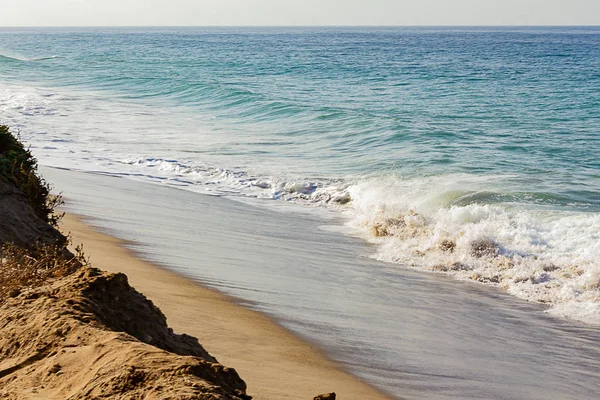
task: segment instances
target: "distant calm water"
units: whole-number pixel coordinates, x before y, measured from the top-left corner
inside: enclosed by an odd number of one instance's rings
[[[99,171],[206,192],[284,200],[333,208],[345,213],[354,232],[379,246],[375,258],[413,268],[430,270],[501,287],[517,297],[550,305],[550,313],[600,325],[600,28],[363,28],[259,28],[69,29],[0,29],[0,122],[19,130],[43,164],[90,171]]]

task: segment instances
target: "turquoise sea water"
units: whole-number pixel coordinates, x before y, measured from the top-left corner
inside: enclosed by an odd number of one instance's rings
[[[377,245],[375,258],[412,268],[434,271],[499,287],[520,298],[550,305],[550,313],[600,325],[600,27],[524,28],[264,28],[0,29],[0,122],[18,129],[43,164],[87,171],[100,171],[204,192],[282,200],[330,208],[346,214],[352,232]]]

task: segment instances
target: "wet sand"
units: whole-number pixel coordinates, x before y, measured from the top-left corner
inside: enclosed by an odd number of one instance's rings
[[[83,243],[85,252],[90,258],[93,266],[112,272],[121,272],[127,275],[131,284],[155,303],[167,317],[169,325],[178,333],[186,333],[197,337],[202,345],[223,364],[235,368],[248,385],[248,393],[258,399],[310,399],[317,394],[335,391],[341,399],[388,399],[389,397],[342,370],[337,364],[329,360],[316,348],[298,338],[263,314],[242,307],[233,299],[181,276],[139,259],[129,250],[123,247],[124,242],[96,231],[72,214],[65,216],[62,222],[62,231],[71,233],[74,245]]]

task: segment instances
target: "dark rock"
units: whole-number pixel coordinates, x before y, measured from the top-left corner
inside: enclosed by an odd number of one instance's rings
[[[315,396],[313,400],[336,400],[336,394],[337,393],[333,392],[328,394],[323,394]]]
[[[54,374],[58,373],[62,369],[61,365],[57,364],[54,364],[49,371],[50,374]]]

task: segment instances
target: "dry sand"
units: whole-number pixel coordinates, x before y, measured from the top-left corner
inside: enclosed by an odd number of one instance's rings
[[[147,299],[128,284],[126,275],[83,266],[67,276],[45,282],[40,286],[29,287],[4,299],[0,305],[0,398],[7,400],[69,400],[109,399],[132,400],[176,399],[247,400],[246,385],[234,369],[218,364],[192,336],[175,334],[167,327],[165,316]]]
[[[178,333],[185,333],[197,337],[204,348],[220,362],[227,366],[235,368],[248,385],[248,393],[256,399],[296,399],[308,400],[317,394],[335,391],[341,400],[390,399],[390,397],[340,369],[339,365],[329,360],[316,348],[298,338],[263,314],[245,308],[235,303],[233,299],[216,291],[202,286],[177,274],[136,258],[132,252],[123,247],[123,242],[94,230],[73,215],[66,215],[60,229],[65,233],[71,233],[74,244],[84,243],[84,252],[91,257],[92,266],[108,271],[125,273],[129,278],[131,285],[154,302],[166,316],[169,325]]]

